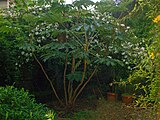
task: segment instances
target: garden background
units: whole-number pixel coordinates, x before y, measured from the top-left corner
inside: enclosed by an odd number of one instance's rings
[[[0,119],[5,120],[15,119],[19,118],[21,120],[27,118],[30,120],[45,119],[109,119],[119,119],[126,120],[136,119],[139,110],[143,116],[138,116],[143,120],[147,119],[151,120],[155,119],[159,120],[160,109],[159,108],[160,82],[159,75],[160,65],[159,61],[160,27],[160,19],[159,10],[160,4],[159,0],[123,0],[119,1],[105,0],[95,2],[88,0],[81,0],[75,1],[71,4],[65,4],[64,1],[48,0],[23,0],[21,1],[15,0],[9,2],[9,7],[0,10],[0,57],[0,92]],[[124,110],[129,108],[128,117],[124,118],[125,114],[118,112],[116,106],[120,106]],[[120,103],[124,100],[124,96],[131,100],[130,102]],[[107,116],[114,116],[114,114],[122,117],[120,118],[111,118]],[[97,118],[94,117],[94,114],[99,115]],[[110,99],[109,95],[113,96]],[[103,106],[106,106],[104,110]]]

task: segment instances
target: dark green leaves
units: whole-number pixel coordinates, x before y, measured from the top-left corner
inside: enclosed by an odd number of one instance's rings
[[[76,81],[77,82],[81,81],[82,77],[82,72],[80,71],[74,71],[76,72],[66,75],[67,79],[71,81]]]
[[[119,61],[121,60],[111,58],[109,55],[107,58],[100,58],[95,61],[99,64],[101,64],[109,66],[115,66],[119,64],[119,65],[124,66],[123,63],[124,62]]]
[[[73,2],[74,6],[75,6],[82,9],[82,7],[88,8],[87,7],[95,5],[94,4],[94,2],[89,0],[78,0]]]

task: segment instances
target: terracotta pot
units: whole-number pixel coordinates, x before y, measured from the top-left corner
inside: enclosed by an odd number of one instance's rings
[[[133,96],[123,96],[122,94],[122,102],[126,103],[127,104],[131,104],[133,101]]]
[[[111,101],[116,101],[117,99],[117,97],[118,95],[114,93],[107,93],[107,100],[113,102]]]

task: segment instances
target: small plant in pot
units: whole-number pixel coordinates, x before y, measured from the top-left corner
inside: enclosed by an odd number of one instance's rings
[[[134,94],[133,96],[134,90],[134,85],[127,80],[128,81],[123,81],[121,85],[123,86],[122,100],[122,102],[126,103],[127,104],[131,104],[132,103],[134,99]]]
[[[131,104],[133,102],[134,98],[134,96],[128,93],[123,93],[122,96],[122,102],[127,104]]]
[[[116,85],[112,83],[109,84],[110,90],[112,92],[107,92],[107,100],[112,102],[117,100],[118,95],[116,91]]]

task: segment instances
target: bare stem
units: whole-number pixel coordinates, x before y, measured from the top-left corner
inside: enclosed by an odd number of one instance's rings
[[[66,74],[68,61],[68,53],[66,53],[66,58],[64,71],[63,80],[64,88],[65,100],[67,106],[68,103],[67,97],[66,84]]]
[[[43,66],[39,60],[37,58],[33,52],[33,56],[37,62],[40,66],[46,78],[49,82],[54,93],[59,102],[63,107],[64,105],[62,101],[61,101],[54,87],[52,82],[48,76]]]
[[[87,60],[84,60],[84,67],[82,77],[81,82],[76,88],[73,94],[72,99],[74,99],[75,95],[76,97],[77,92],[79,89],[83,84],[85,77],[87,65]]]
[[[69,103],[71,103],[72,95],[73,90],[71,81],[69,81],[68,84],[68,95]],[[72,62],[71,73],[72,75],[75,71],[75,59],[73,55],[72,58]]]
[[[77,98],[85,87],[91,79],[95,73],[98,67],[97,65],[91,74],[88,79],[83,85],[79,91],[74,98],[73,103],[74,104]]]
[[[80,83],[75,90],[73,94],[72,98],[73,100],[76,95],[81,86],[83,85],[86,73],[87,64],[87,60],[85,58],[84,61],[84,65],[83,69],[82,78]],[[87,54],[88,50],[88,42],[87,33],[85,30],[85,41],[84,50]]]

